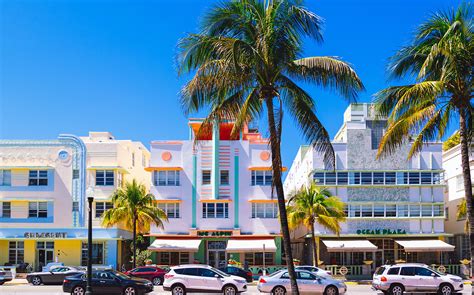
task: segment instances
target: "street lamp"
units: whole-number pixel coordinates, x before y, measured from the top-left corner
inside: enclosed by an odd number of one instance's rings
[[[87,276],[86,295],[91,295],[93,294],[92,289],[92,204],[94,199],[93,196],[93,190],[94,189],[90,188],[87,190],[88,210],[88,249],[87,254],[88,252],[87,267]]]

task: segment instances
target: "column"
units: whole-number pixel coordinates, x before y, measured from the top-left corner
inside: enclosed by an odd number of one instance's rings
[[[237,229],[239,228],[239,160],[238,149],[235,149],[234,164],[234,228]]]
[[[197,156],[196,152],[193,147],[193,170],[192,189],[192,223],[191,228],[195,229],[196,227],[196,219],[197,193]]]
[[[212,195],[214,199],[218,199],[219,197],[219,162],[219,121],[215,120],[213,124],[212,147],[213,156],[212,165],[211,177],[212,191]]]

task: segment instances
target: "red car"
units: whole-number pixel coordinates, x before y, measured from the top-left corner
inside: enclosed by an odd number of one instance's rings
[[[150,280],[153,284],[157,286],[162,284],[164,279],[164,275],[167,274],[165,270],[155,266],[142,266],[125,272],[125,274],[126,274],[133,277],[137,277],[146,279]]]

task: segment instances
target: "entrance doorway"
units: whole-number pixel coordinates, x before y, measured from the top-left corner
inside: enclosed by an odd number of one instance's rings
[[[42,267],[47,265],[49,263],[54,261],[54,242],[37,242],[36,247],[36,261],[37,269],[38,271],[42,271]]]
[[[208,241],[207,244],[207,260],[209,265],[217,268],[224,267],[227,265],[226,253],[225,248],[226,250],[226,241]]]

